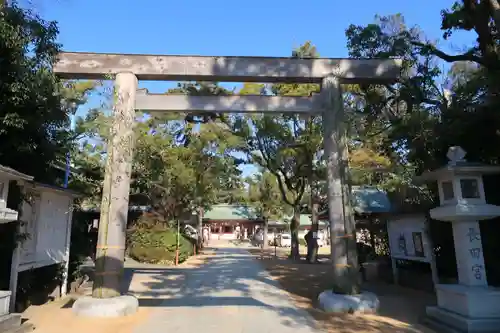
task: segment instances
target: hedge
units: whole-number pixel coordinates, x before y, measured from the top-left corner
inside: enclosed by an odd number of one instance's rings
[[[145,263],[158,264],[173,264],[175,261],[175,256],[177,240],[177,231],[166,227],[157,227],[151,228],[146,228],[142,227],[129,230],[128,237],[129,256],[135,260]],[[185,261],[189,256],[193,255],[194,244],[187,238],[181,234],[179,241],[179,263]]]

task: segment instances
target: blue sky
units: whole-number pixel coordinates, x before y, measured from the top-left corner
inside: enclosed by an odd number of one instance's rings
[[[432,39],[441,39],[440,22],[440,10],[451,6],[454,0],[426,0],[422,1],[408,0],[360,0],[356,1],[326,0],[296,0],[250,1],[238,2],[223,0],[216,1],[196,0],[144,0],[140,1],[122,0],[39,0],[34,6],[44,19],[58,21],[60,31],[59,40],[67,51],[169,54],[272,56],[290,56],[292,49],[309,40],[315,44],[322,57],[347,57],[345,30],[350,24],[363,25],[372,22],[374,15],[403,14],[408,25],[418,25]],[[471,43],[473,35],[462,34],[452,39],[452,43],[443,43],[442,48],[449,50],[458,50]],[[172,84],[148,82],[140,85],[156,92],[164,91]],[[86,113],[83,107],[78,114]]]

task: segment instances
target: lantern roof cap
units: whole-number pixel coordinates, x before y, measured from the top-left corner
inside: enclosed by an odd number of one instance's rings
[[[500,173],[500,166],[494,165],[490,165],[477,162],[470,162],[465,159],[466,153],[461,147],[457,146],[450,147],[446,156],[448,157],[449,161],[447,165],[438,169],[424,172],[423,174],[415,178],[415,182],[421,182],[436,181],[445,178],[449,178],[450,175],[453,176],[460,174],[465,175],[478,175]]]

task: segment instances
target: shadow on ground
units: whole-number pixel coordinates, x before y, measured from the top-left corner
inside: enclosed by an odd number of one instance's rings
[[[316,300],[320,293],[331,288],[332,284],[332,277],[329,263],[315,264],[307,264],[304,259],[299,263],[288,260],[283,252],[275,257],[271,251],[264,252],[257,250],[250,250],[270,274],[273,279],[279,282],[282,287],[289,292],[297,305],[309,312],[323,330],[330,332],[348,333],[361,332],[389,332],[400,333],[433,332],[419,324],[419,319],[425,310],[425,306],[436,304],[434,295],[427,293],[382,283],[364,284],[363,289],[374,292],[378,295],[381,305],[378,315],[335,315],[327,314],[317,308]]]
[[[242,250],[226,248],[199,257],[181,267],[159,267],[135,263],[132,267],[127,268],[123,286],[139,298],[142,307],[168,308],[191,307],[189,308],[225,307],[266,308],[276,314],[276,319],[287,326],[294,327],[309,326],[323,331],[343,333],[366,332],[392,332],[396,333],[429,332],[418,324],[418,319],[426,305],[434,302],[432,295],[386,285],[366,285],[366,289],[376,292],[382,302],[379,316],[329,315],[317,309],[315,302],[319,293],[332,287],[329,264],[318,264],[296,263],[282,257],[263,256],[261,249],[249,250],[259,255],[250,255]],[[256,258],[267,271],[255,270]],[[298,307],[291,306],[290,298]],[[288,292],[280,291],[279,286]]]
[[[303,326],[316,327],[315,321],[304,311],[293,306],[287,293],[281,290],[278,285],[265,271],[256,269],[256,263],[254,257],[243,250],[238,249],[224,248],[214,254],[201,256],[196,264],[185,267],[133,267],[126,272],[133,275],[129,291],[138,297],[141,306],[150,307],[175,308],[179,307],[202,308],[211,307],[215,308],[226,307],[251,309],[252,308],[261,308],[269,310],[276,314],[276,320],[281,320],[282,324],[292,327],[299,327]]]
[[[217,249],[205,249],[204,254],[192,258],[178,267],[143,264],[127,260],[124,275],[122,290],[135,295],[143,308],[161,309],[164,313],[183,308],[182,312],[174,312],[170,314],[183,313],[197,309],[214,309],[216,315],[231,315],[231,311],[244,308],[245,316],[261,315],[264,308],[268,320],[277,320],[284,326],[300,329],[306,327],[319,331],[343,333],[370,333],[383,332],[406,333],[429,332],[418,324],[418,318],[425,306],[434,302],[432,295],[397,287],[382,284],[365,286],[366,289],[376,292],[382,302],[379,316],[371,315],[356,316],[350,315],[329,315],[317,309],[315,302],[319,293],[331,287],[330,267],[327,263],[310,265],[303,261],[299,263],[286,259],[286,253],[276,257],[260,249],[238,249],[233,246]],[[64,307],[71,307],[72,303],[68,302]]]

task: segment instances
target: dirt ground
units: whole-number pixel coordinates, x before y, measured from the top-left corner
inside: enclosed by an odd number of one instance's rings
[[[23,319],[35,326],[35,333],[63,333],[67,332],[78,333],[107,333],[111,332],[118,333],[131,333],[137,325],[147,320],[149,316],[150,308],[140,308],[137,313],[126,317],[108,319],[80,318],[74,316],[71,310],[71,306],[73,302],[71,298],[62,299],[40,306],[32,306],[23,313]]]
[[[65,333],[69,332],[74,333],[132,333],[137,326],[147,321],[154,308],[142,305],[137,313],[129,316],[116,318],[80,318],[73,315],[71,307],[75,300],[79,295],[70,295],[70,296],[39,306],[30,306],[23,314],[23,322],[27,322],[35,326],[35,333]],[[205,251],[205,253],[192,257],[177,267],[181,269],[196,267],[204,263],[206,259],[214,251]],[[142,293],[141,286],[143,281],[136,280],[130,292],[138,294]]]
[[[251,250],[273,278],[277,280],[290,295],[298,306],[305,309],[316,319],[319,326],[324,332],[339,333],[432,333],[435,332],[419,324],[419,319],[425,310],[425,306],[435,304],[435,297],[431,294],[383,283],[367,284],[362,288],[375,292],[379,297],[381,306],[377,315],[337,315],[327,314],[317,308],[316,301],[319,293],[332,287],[329,263],[308,264],[304,261],[300,263],[290,261],[286,258],[289,251],[279,251],[277,257],[274,256],[274,247],[263,253],[262,250]]]
[[[260,250],[251,250],[273,278],[277,280],[285,290],[289,292],[296,305],[308,311],[317,322],[319,327],[323,332],[336,333],[436,333],[419,325],[418,321],[426,306],[435,303],[434,295],[427,293],[385,284],[366,284],[365,288],[376,293],[381,301],[381,307],[378,315],[335,315],[327,314],[316,308],[315,301],[320,292],[331,288],[331,277],[328,263],[313,264],[291,262],[286,258],[289,251],[284,250],[278,251],[278,256],[274,257],[274,249],[270,249],[264,253]],[[136,314],[126,317],[111,319],[101,319],[79,318],[72,315],[71,306],[74,301],[71,297],[40,306],[33,306],[23,313],[24,319],[35,326],[35,333],[65,333],[69,331],[73,333],[132,333],[137,326],[148,320],[154,308],[142,305]],[[206,253],[193,257],[177,268],[181,269],[196,267],[205,263],[214,252],[207,249]],[[137,277],[132,292],[139,295],[144,291],[139,287],[144,283]]]

